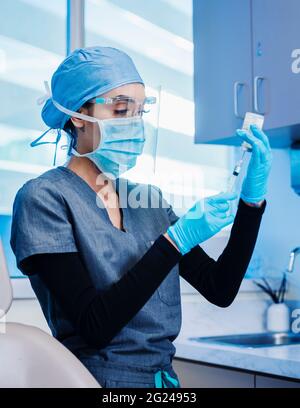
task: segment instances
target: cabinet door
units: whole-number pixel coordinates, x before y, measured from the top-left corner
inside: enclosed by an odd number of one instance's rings
[[[292,70],[296,60],[296,50],[300,48],[300,0],[252,0],[253,30],[253,42],[254,86],[257,99],[256,108],[262,113],[266,113],[264,129],[269,129],[293,125],[300,123],[300,74],[299,70]]]
[[[251,15],[251,0],[229,0],[225,2],[218,0],[194,0],[194,45],[195,49],[194,60],[195,79],[194,86],[196,134],[195,143],[213,142],[226,144],[227,140],[223,141],[219,140],[229,138],[235,134],[235,130],[242,125],[242,120],[235,115],[244,116],[246,111],[251,110],[252,102],[251,98],[252,84]],[[233,105],[236,97],[236,106]]]
[[[237,371],[219,367],[208,366],[197,362],[191,362],[174,358],[173,361],[173,367],[178,376],[182,388],[254,388],[254,375],[240,371]]]
[[[256,375],[256,388],[300,388],[300,382],[298,382],[291,380],[286,380],[268,377],[263,376],[259,375]]]

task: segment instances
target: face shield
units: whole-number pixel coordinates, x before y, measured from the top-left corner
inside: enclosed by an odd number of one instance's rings
[[[146,104],[144,109],[143,116],[145,139],[144,147],[142,154],[138,156],[135,166],[126,172],[123,177],[125,177],[134,182],[141,183],[149,183],[154,182],[156,167],[156,159],[158,140],[158,136],[160,112],[161,89],[160,85],[156,88],[145,87],[145,91],[146,95],[149,95],[156,100],[155,104]]]

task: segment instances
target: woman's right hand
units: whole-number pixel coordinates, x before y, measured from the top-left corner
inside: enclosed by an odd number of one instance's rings
[[[190,251],[195,246],[208,239],[217,233],[223,228],[233,222],[235,216],[226,214],[230,207],[228,201],[237,199],[237,193],[233,192],[227,192],[205,198],[196,202],[193,207],[174,224],[168,228],[167,233],[183,255]]]

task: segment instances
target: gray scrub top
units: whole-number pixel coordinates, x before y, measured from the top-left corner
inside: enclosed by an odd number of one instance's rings
[[[113,226],[106,210],[100,203],[97,195],[84,180],[71,170],[64,166],[58,166],[25,183],[16,196],[13,209],[13,219],[11,235],[11,246],[16,256],[17,266],[23,258],[39,253],[72,252],[79,251],[97,289],[104,289],[120,279],[143,255],[160,235],[166,231],[169,225],[175,222],[178,218],[161,194],[160,189],[151,185],[134,183],[122,178],[117,179],[115,186],[118,192],[123,215],[124,232]],[[171,364],[176,349],[172,343],[178,335],[181,327],[181,303],[178,263],[147,302],[134,317],[112,340],[105,348],[99,349],[92,348],[78,335],[51,293],[47,289],[37,275],[31,276],[30,281],[53,335],[76,355],[94,362],[107,361],[112,365],[156,368]],[[136,200],[130,200],[130,197],[140,198],[141,206],[136,206]],[[147,208],[147,204],[152,203],[152,207]]]

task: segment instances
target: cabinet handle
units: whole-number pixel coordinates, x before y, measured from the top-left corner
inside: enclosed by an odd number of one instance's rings
[[[260,112],[259,108],[258,97],[258,85],[259,81],[263,81],[267,79],[265,78],[260,76],[256,76],[254,79],[254,109],[256,113],[263,114],[263,115],[267,113],[265,112]]]
[[[245,119],[244,118],[244,116],[240,115],[238,107],[238,95],[239,89],[247,85],[246,84],[246,83],[239,82],[235,82],[234,85],[234,113],[237,118]]]

